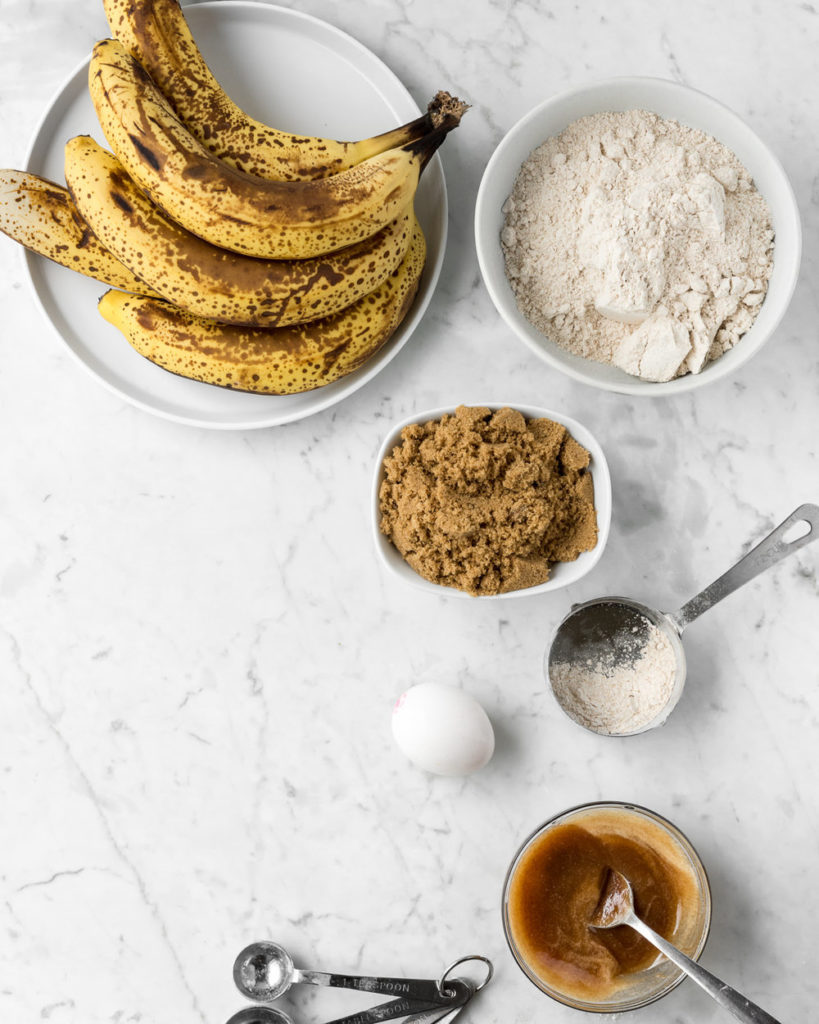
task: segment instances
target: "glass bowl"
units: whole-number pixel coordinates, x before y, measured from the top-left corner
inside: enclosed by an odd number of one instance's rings
[[[545,822],[526,839],[513,858],[504,882],[502,908],[504,932],[510,949],[521,970],[539,989],[557,1001],[575,1009],[600,1013],[616,1013],[641,1008],[663,997],[675,988],[686,977],[678,968],[658,955],[658,960],[647,969],[625,976],[617,990],[601,1000],[594,1001],[561,991],[541,978],[523,956],[514,938],[509,911],[510,892],[516,871],[526,851],[542,836],[559,825],[570,823],[578,824],[602,812],[615,816],[622,814],[641,819],[642,824],[659,830],[659,834],[669,841],[690,867],[695,880],[698,900],[689,949],[684,949],[694,960],[698,960],[705,946],[710,929],[711,915],[711,893],[707,874],[698,854],[685,835],[670,822],[654,812],[638,805],[617,801],[606,801],[583,804],[566,810]]]

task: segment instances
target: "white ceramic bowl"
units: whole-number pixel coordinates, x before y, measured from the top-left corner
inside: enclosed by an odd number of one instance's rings
[[[575,561],[555,563],[548,582],[532,587],[496,595],[483,595],[477,598],[463,591],[431,582],[423,578],[410,567],[394,546],[380,530],[379,489],[385,477],[383,466],[384,459],[397,446],[401,444],[401,432],[407,425],[440,419],[442,415],[455,413],[455,407],[450,406],[424,411],[402,421],[393,427],[382,443],[377,458],[372,491],[372,527],[376,549],[386,568],[409,584],[433,594],[480,600],[493,600],[533,596],[559,590],[580,580],[596,565],[603,553],[608,539],[612,510],[612,495],[611,480],[607,462],[600,444],[587,428],[574,419],[547,409],[511,402],[505,403],[476,401],[461,404],[486,407],[493,411],[508,407],[519,411],[528,419],[547,418],[565,426],[573,438],[591,453],[590,468],[594,485],[594,499],[597,512],[598,539],[595,548],[580,555]]]
[[[610,391],[642,396],[668,395],[690,390],[730,375],[753,356],[772,335],[787,309],[797,280],[801,256],[801,227],[794,193],[780,162],[749,126],[724,105],[706,94],[677,83],[653,78],[619,78],[576,89],[545,101],[517,122],[498,145],[485,170],[477,197],[475,224],[477,252],[483,278],[495,306],[509,326],[542,360],[577,380]],[[608,111],[623,111],[631,109],[646,109],[712,135],[733,151],[751,174],[757,187],[770,206],[775,233],[774,264],[766,298],[752,327],[733,348],[702,370],[662,384],[639,380],[614,367],[572,355],[534,328],[519,310],[507,278],[500,238],[503,221],[502,208],[513,188],[521,165],[534,149],[582,116]]]

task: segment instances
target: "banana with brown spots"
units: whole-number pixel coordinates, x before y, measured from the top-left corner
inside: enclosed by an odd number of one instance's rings
[[[340,172],[375,155],[418,139],[436,127],[450,103],[459,103],[443,91],[434,98],[426,114],[400,127],[366,140],[347,142],[298,135],[269,127],[248,116],[227,95],[212,74],[194,40],[178,0],[104,0],[104,8],[113,35],[146,70],[167,98],[189,131],[214,154],[240,170],[274,180],[311,180]]]
[[[425,260],[425,242],[420,228],[415,221],[410,248],[398,269],[375,291],[334,316],[305,324],[264,330],[226,325],[192,316],[163,301],[131,296],[111,290],[99,302],[100,315],[120,330],[137,352],[169,371],[191,379],[236,390],[272,395],[294,394],[324,386],[357,369],[389,339],[409,311],[419,283]]]
[[[61,186],[31,173],[15,170],[0,170],[0,230],[28,249],[61,265],[125,291],[152,295],[156,293],[137,277],[98,241],[75,207],[68,190]]]
[[[267,258],[307,258],[332,252],[366,239],[394,220],[411,204],[422,168],[459,120],[459,114],[449,114],[442,125],[419,140],[376,156],[328,178],[315,181],[274,182],[245,174],[219,160],[189,133],[153,81],[117,41],[105,40],[95,46],[89,70],[89,89],[105,137],[130,176],[173,220],[212,244],[249,255]]]
[[[117,159],[86,135],[69,140],[65,152],[65,176],[75,203],[101,243],[165,298],[187,312],[228,323],[270,327],[319,319],[340,311],[376,289],[400,264],[411,241],[412,217],[410,209],[369,239],[329,255],[301,261],[270,261],[232,253],[204,241],[170,220],[137,188]]]

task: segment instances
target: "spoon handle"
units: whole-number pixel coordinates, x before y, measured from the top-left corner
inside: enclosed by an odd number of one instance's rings
[[[417,1010],[425,1010],[443,1015],[451,1011],[451,1006],[444,1006],[427,1001],[419,1001],[411,998],[401,997],[343,1017],[334,1019],[330,1024],[378,1024],[383,1021],[391,1020],[397,1017],[404,1017]]]
[[[440,1006],[432,1010],[424,1010],[406,1017],[403,1024],[453,1024],[454,1019],[467,1004],[475,993],[475,988],[472,983],[455,979],[455,997],[452,1005],[445,1007]]]
[[[732,988],[717,978],[658,934],[632,913],[625,922],[637,931],[702,988],[737,1019],[748,1024],[781,1024],[775,1018]]]
[[[423,1024],[435,1024],[454,1012],[460,1010],[469,1000],[475,989],[468,983],[459,979],[452,979],[447,982],[448,1001],[446,1005],[404,997],[395,999],[356,1013],[333,1020],[329,1024],[375,1024],[398,1017],[405,1017],[405,1024],[418,1020]]]
[[[680,631],[714,605],[764,571],[799,548],[819,538],[819,506],[804,503],[798,508],[781,524],[725,573],[676,612],[669,616]],[[800,522],[808,523],[809,530],[790,542],[783,539],[788,532]]]
[[[452,1007],[444,1007],[440,1006],[433,1010],[421,1011],[405,1018],[403,1024],[453,1024],[455,1017],[464,1009],[465,1003],[459,1003]]]
[[[445,1005],[451,1002],[451,994],[441,992],[436,981],[430,980],[359,976],[296,969],[293,976],[293,982],[329,987],[351,989],[379,994],[399,996],[405,999],[438,1005]]]

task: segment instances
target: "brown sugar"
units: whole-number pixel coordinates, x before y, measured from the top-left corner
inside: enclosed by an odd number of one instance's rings
[[[589,453],[572,438],[564,426],[547,419],[526,420],[521,413],[506,407],[493,413],[488,408],[461,406],[438,421],[410,425],[402,430],[402,441],[384,460],[385,478],[380,489],[381,528],[415,572],[434,583],[457,588],[474,595],[496,594],[531,587],[548,581],[553,563],[573,560],[597,544],[597,525]]]

